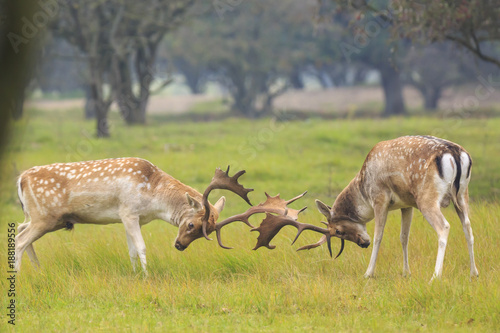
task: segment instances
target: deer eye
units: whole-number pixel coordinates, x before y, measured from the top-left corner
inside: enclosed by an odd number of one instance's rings
[[[340,230],[337,229],[336,231],[336,235],[337,235],[341,236],[345,234],[345,233],[340,231]]]
[[[192,222],[188,224],[188,229],[190,229],[194,228],[194,224]]]

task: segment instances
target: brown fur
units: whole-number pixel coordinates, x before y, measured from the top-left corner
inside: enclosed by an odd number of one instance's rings
[[[204,209],[201,204],[202,196],[198,191],[184,184],[161,170],[148,161],[138,158],[118,158],[74,163],[59,163],[31,168],[21,174],[18,183],[18,192],[26,217],[25,223],[20,226],[19,243],[19,261],[25,248],[34,256],[34,252],[31,243],[46,233],[64,228],[72,229],[75,224],[95,224],[124,223],[130,241],[140,247],[144,247],[139,227],[155,219],[162,219],[180,228],[175,247],[184,250],[193,240],[202,237],[201,228]],[[210,204],[210,222],[213,226],[218,216],[217,209]],[[146,252],[144,248],[139,251]]]
[[[471,274],[476,275],[472,246],[473,242],[472,231],[468,217],[468,186],[472,161],[469,154],[459,145],[446,140],[427,136],[407,136],[381,142],[374,146],[367,156],[360,171],[344,190],[340,193],[330,211],[326,205],[317,200],[318,209],[328,218],[331,235],[352,241],[363,247],[370,245],[370,238],[366,232],[366,223],[375,218],[374,250],[366,276],[372,276],[379,246],[381,241],[388,211],[401,208],[404,218],[401,240],[407,239],[412,216],[411,209],[416,208],[420,210],[439,235],[440,241],[435,276],[440,276],[449,226],[439,209],[446,206],[452,200],[464,226],[471,259]],[[462,165],[468,168],[462,172]],[[408,244],[403,243],[404,250]],[[405,258],[405,271],[407,266]]]

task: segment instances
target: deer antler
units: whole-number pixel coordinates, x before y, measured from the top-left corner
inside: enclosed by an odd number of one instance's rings
[[[216,223],[215,228],[219,245],[224,249],[232,249],[223,245],[221,241],[221,229],[227,224],[238,221],[242,222],[253,228],[255,228],[249,221],[250,216],[259,213],[271,213],[283,215],[288,213],[288,217],[294,220],[297,220],[299,214],[307,208],[307,206],[299,210],[290,209],[286,206],[304,196],[307,192],[307,191],[289,200],[281,199],[279,194],[273,197],[266,193],[266,201],[250,208],[244,213],[232,216],[220,222]]]
[[[208,240],[212,240],[208,236],[207,231],[207,227],[210,214],[210,205],[208,199],[210,192],[215,189],[224,189],[229,190],[237,194],[247,202],[251,207],[252,205],[248,197],[249,192],[254,190],[245,188],[240,184],[238,182],[238,178],[242,176],[246,171],[242,170],[238,172],[232,177],[229,176],[229,171],[230,167],[229,166],[225,172],[220,169],[221,168],[216,168],[214,176],[211,182],[204,192],[203,197],[203,204],[205,208],[205,214],[203,218],[202,229],[204,237]]]
[[[309,249],[317,247],[327,241],[327,243],[330,256],[332,256],[331,243],[331,237],[329,229],[322,228],[309,224],[301,223],[285,214],[281,215],[276,215],[266,214],[266,217],[258,228],[254,228],[250,231],[257,231],[260,233],[254,251],[260,247],[264,246],[270,249],[274,249],[276,246],[268,244],[274,237],[284,226],[289,225],[296,227],[298,231],[296,236],[292,243],[293,245],[301,233],[305,230],[311,230],[323,234],[323,237],[317,243],[304,246],[298,249],[299,250]],[[344,240],[342,239],[341,249],[335,258],[337,258],[342,252],[344,248]],[[328,225],[325,221],[321,223]]]

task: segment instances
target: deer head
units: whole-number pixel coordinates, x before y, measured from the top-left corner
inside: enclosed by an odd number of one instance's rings
[[[367,248],[370,244],[370,237],[367,232],[366,224],[354,221],[352,217],[345,215],[335,214],[331,207],[316,199],[316,204],[319,211],[327,218],[328,226],[331,231],[332,235],[341,239],[343,249],[344,243],[344,239],[355,243],[362,248]]]
[[[212,240],[207,236],[215,230],[219,233],[222,226],[216,222],[225,204],[225,198],[221,197],[215,205],[211,205],[208,199],[210,192],[215,189],[224,189],[229,190],[237,194],[245,200],[250,206],[251,204],[247,194],[254,189],[247,189],[238,183],[238,178],[246,172],[245,170],[240,171],[230,178],[229,173],[229,166],[225,172],[218,168],[215,170],[215,174],[211,182],[204,192],[201,202],[186,193],[187,200],[192,209],[189,218],[189,222],[181,225],[175,243],[175,247],[181,251],[187,248],[191,242],[199,238],[204,237],[208,240]]]

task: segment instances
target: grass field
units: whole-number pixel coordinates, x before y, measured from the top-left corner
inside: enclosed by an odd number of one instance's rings
[[[213,122],[173,122],[161,117],[151,118],[147,127],[126,127],[113,115],[111,140],[95,140],[93,122],[80,121],[81,112],[42,112],[31,110],[21,122],[15,124],[15,134],[9,144],[0,175],[1,244],[4,250],[0,252],[2,309],[6,312],[7,302],[6,243],[8,222],[22,222],[23,218],[15,187],[16,173],[32,166],[50,163],[127,156],[146,158],[181,181],[202,191],[211,179],[215,167],[231,164],[233,170],[245,168],[248,173],[240,179],[244,186],[256,189],[249,195],[254,204],[263,200],[265,191],[288,199],[308,189],[308,196],[293,204],[294,208],[309,206],[302,218],[303,222],[319,224],[323,216],[315,209],[314,198],[330,203],[357,172],[370,148],[379,141],[410,134],[434,134],[459,143],[471,153],[474,161],[471,185],[471,216],[480,279],[470,281],[467,249],[460,222],[452,208],[443,210],[451,226],[442,279],[429,284],[437,252],[437,236],[419,212],[415,212],[409,245],[411,278],[402,278],[402,253],[399,241],[399,213],[390,213],[377,265],[376,279],[363,279],[371,251],[349,243],[340,259],[330,260],[325,247],[305,252],[295,252],[296,247],[318,240],[316,234],[306,234],[291,248],[295,228],[287,227],[273,241],[277,249],[252,251],[258,236],[241,223],[228,226],[223,233],[224,242],[234,250],[220,249],[215,241],[197,240],[184,252],[176,251],[172,244],[178,229],[162,221],[155,221],[143,227],[150,277],[134,274],[129,261],[124,228],[120,225],[97,226],[77,225],[72,232],[61,231],[46,235],[34,245],[43,268],[35,270],[26,255],[16,281],[16,332],[159,331],[231,332],[336,331],[470,331],[491,332],[500,330],[500,235],[497,231],[500,213],[500,119],[442,119],[426,117],[380,119],[286,121],[229,119]],[[245,210],[245,202],[231,194],[224,193],[228,199],[222,217]],[[0,323],[0,332],[15,331],[4,314]],[[373,235],[373,223],[368,223],[369,234]],[[334,253],[341,243],[333,241]],[[210,196],[215,200],[221,192]]]

